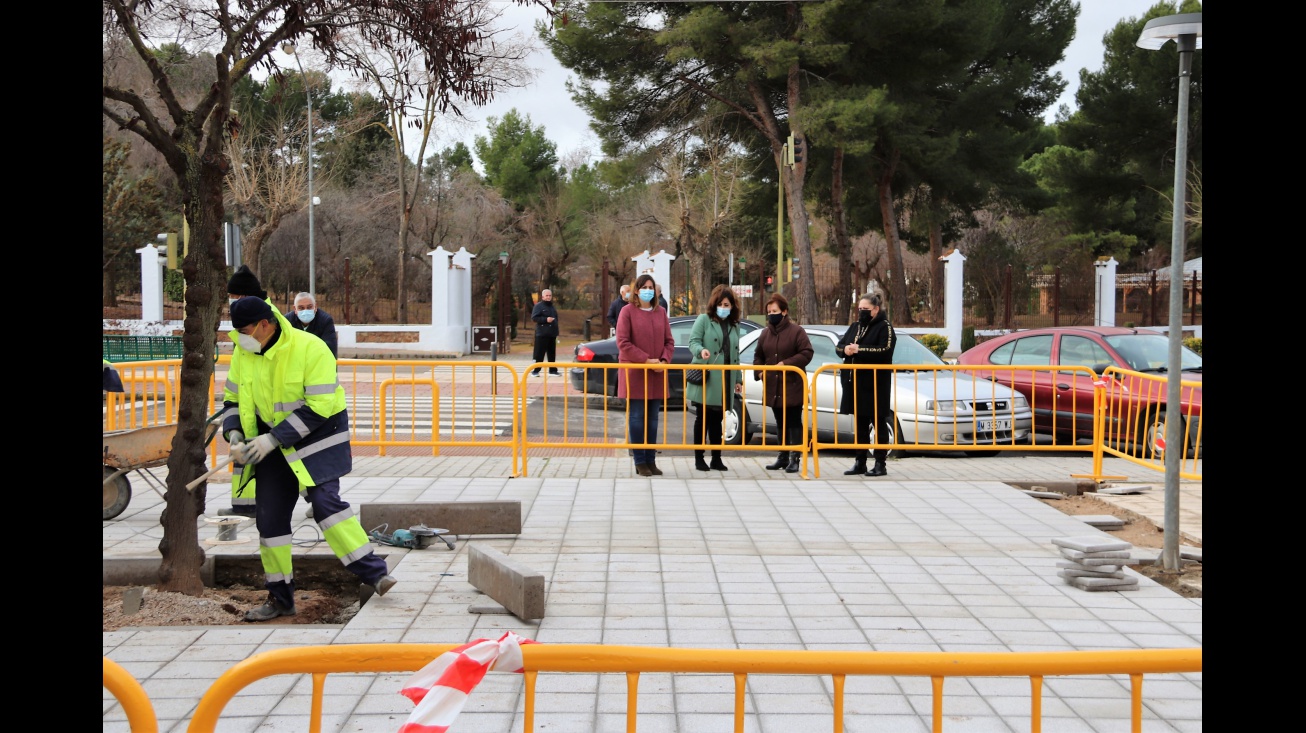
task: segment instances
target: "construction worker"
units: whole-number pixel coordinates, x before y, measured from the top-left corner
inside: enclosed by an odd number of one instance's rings
[[[339,495],[340,478],[353,468],[344,387],[338,383],[335,359],[321,338],[289,327],[276,309],[257,297],[242,297],[231,306],[234,350],[223,394],[225,416],[222,429],[238,472],[233,481],[246,482],[257,473],[260,486],[255,523],[260,537],[260,554],[269,595],[263,606],[247,611],[244,620],[257,622],[295,613],[292,562],[292,513],[301,493],[314,508],[314,515],[328,545],[345,566],[381,596],[397,582],[369,544],[369,538],[350,507]]]
[[[271,302],[257,277],[247,265],[242,264],[232,275],[227,285],[229,304],[234,304],[240,297],[251,296],[266,300],[271,306]],[[232,504],[230,508],[220,508],[216,514],[223,516],[237,515],[251,517],[255,516],[256,481],[251,480],[243,484],[235,480],[231,481]],[[227,415],[220,413],[218,419],[220,423]],[[287,328],[291,325],[287,322]]]

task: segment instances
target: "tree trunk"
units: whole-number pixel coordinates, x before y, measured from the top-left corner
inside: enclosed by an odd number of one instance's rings
[[[944,280],[944,264],[942,260],[942,224],[936,221],[930,224],[929,230],[931,283],[931,294],[930,305],[933,324],[941,324],[944,311],[944,298],[946,294]]]
[[[818,323],[820,319],[815,288],[815,274],[808,219],[803,192],[807,162],[810,157],[810,142],[796,119],[795,112],[800,106],[799,66],[796,62],[789,67],[787,86],[790,131],[796,139],[802,138],[804,142],[803,160],[790,167],[781,165],[780,169],[787,172],[786,191],[795,257],[799,258],[799,276],[797,309],[800,323]]]
[[[209,406],[209,388],[214,372],[214,353],[220,306],[225,300],[227,278],[222,235],[224,178],[228,161],[222,150],[222,134],[226,120],[221,104],[209,119],[210,130],[202,153],[198,131],[192,129],[179,148],[198,152],[184,156],[181,169],[176,171],[183,190],[183,206],[191,231],[191,248],[181,267],[187,284],[185,297],[184,346],[178,401],[178,424],[167,465],[166,507],[160,520],[165,532],[159,546],[162,558],[159,570],[160,590],[199,596],[205,591],[200,572],[206,555],[198,540],[197,518],[202,514],[206,499],[206,484],[190,491],[185,486],[207,470],[204,435]]]
[[[893,151],[877,180],[877,190],[888,259],[889,278],[890,311],[893,321],[898,325],[909,325],[913,322],[909,306],[905,275],[903,269],[899,233],[896,215],[893,204],[892,179],[900,153]]]
[[[104,268],[102,272],[102,307],[117,307],[116,280],[115,263],[111,262],[109,267]]]
[[[846,319],[850,321],[857,304],[852,295],[852,256],[843,204],[843,172],[844,152],[841,146],[834,150],[831,169],[831,208],[832,230],[839,259],[838,286],[837,284],[838,309],[834,317],[834,323],[841,323]]]

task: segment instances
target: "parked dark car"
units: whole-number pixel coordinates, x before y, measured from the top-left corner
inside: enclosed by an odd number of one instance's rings
[[[1168,363],[1168,336],[1160,332],[1135,328],[1113,327],[1057,327],[1017,331],[984,342],[959,355],[958,364],[978,366],[1086,366],[1099,376],[1108,366],[1164,377]],[[1024,393],[1034,411],[1035,431],[1073,440],[1092,437],[1094,378],[1082,373],[1006,369],[990,371],[976,370],[976,376],[993,378]],[[1107,435],[1131,435],[1135,444],[1144,446],[1149,457],[1163,428],[1167,411],[1165,383],[1153,379],[1122,378],[1123,389],[1112,393],[1126,401],[1124,405],[1108,412]],[[1181,394],[1182,415],[1185,422],[1191,414],[1194,425],[1181,425],[1181,434],[1187,434],[1189,456],[1199,448],[1202,388],[1183,387]],[[1186,347],[1181,347],[1181,380],[1202,383],[1202,357]]]
[[[571,385],[575,390],[615,397],[618,369],[597,370],[574,367],[570,369]],[[574,361],[586,364],[618,363],[618,346],[615,338],[578,344],[574,349]],[[689,364],[692,358],[688,345],[696,315],[670,317],[670,325],[675,344],[672,364]],[[669,387],[668,405],[683,405],[684,378],[682,370],[667,370]],[[745,320],[740,322],[741,337],[761,327],[752,321]]]

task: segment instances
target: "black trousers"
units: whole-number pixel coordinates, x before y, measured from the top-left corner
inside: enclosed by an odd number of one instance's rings
[[[803,425],[802,421],[803,405],[790,405],[772,406],[776,415],[778,423],[777,427],[778,435],[783,444],[792,445],[801,445],[803,441]]]
[[[541,362],[556,362],[556,347],[557,337],[536,334],[534,344],[533,361],[538,363]],[[552,367],[549,372],[554,375],[559,373],[556,367]],[[538,373],[540,369],[536,368],[533,373]]]
[[[694,402],[696,413],[693,429],[693,442],[705,446],[719,446],[722,441],[722,431],[723,407]],[[717,449],[712,451],[713,457],[720,457],[721,451]],[[703,451],[698,449],[697,454],[702,455]]]
[[[860,401],[856,408],[856,435],[858,443],[870,443],[873,427],[877,442],[889,442],[888,437],[893,418],[893,412],[891,408],[891,379],[877,380],[874,387],[872,400]],[[875,449],[872,454],[875,461],[882,462],[887,458],[888,449]],[[864,450],[859,453],[864,460],[868,451]],[[895,440],[901,440],[895,435]]]

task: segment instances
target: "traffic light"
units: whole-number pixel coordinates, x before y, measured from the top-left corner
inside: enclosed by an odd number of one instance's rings
[[[774,277],[770,275],[765,276],[765,290],[770,291],[774,289]]]
[[[791,133],[789,137],[788,145],[789,153],[789,164],[792,165],[803,162],[803,154],[804,140],[800,137],[796,137]]]

